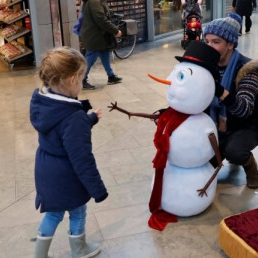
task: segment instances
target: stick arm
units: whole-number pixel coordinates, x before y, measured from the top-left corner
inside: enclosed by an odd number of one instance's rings
[[[111,106],[106,106],[110,109],[109,112],[114,111],[112,110],[117,110],[128,115],[129,119],[130,119],[131,116],[135,116],[147,118],[152,119],[154,120],[159,118],[159,115],[155,114],[138,113],[136,113],[130,112],[117,106],[117,102],[113,103],[111,101]]]
[[[201,196],[202,197],[205,193],[206,197],[207,195],[206,191],[212,182],[216,177],[218,173],[223,165],[221,156],[218,145],[215,134],[214,133],[210,133],[209,135],[209,139],[214,151],[218,164],[218,166],[211,177],[205,185],[204,188],[197,190],[199,192],[199,196]]]

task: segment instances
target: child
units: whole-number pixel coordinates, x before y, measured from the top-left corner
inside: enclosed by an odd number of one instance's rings
[[[187,23],[188,30],[189,29],[190,29],[194,35],[195,36],[195,40],[199,40],[200,38],[201,28],[201,24],[197,19],[196,17],[190,17],[190,19]]]
[[[40,208],[40,212],[45,212],[45,215],[39,227],[35,251],[35,258],[47,258],[49,247],[56,229],[58,225],[62,220],[66,211],[68,211],[70,223],[69,236],[69,240],[73,258],[86,257],[91,257],[97,254],[100,250],[99,244],[95,243],[85,243],[86,203],[93,197],[97,203],[106,199],[108,194],[100,175],[92,152],[91,133],[91,129],[98,121],[101,116],[101,110],[97,109],[92,114],[87,114],[89,107],[89,101],[87,106],[87,101],[82,103],[76,99],[82,88],[82,81],[86,68],[85,58],[77,50],[66,47],[61,47],[50,50],[46,53],[39,68],[39,77],[43,84],[42,89],[36,89],[33,94],[30,105],[30,119],[33,126],[38,132],[39,146],[36,152],[35,171],[36,198],[35,203],[36,209]]]
[[[190,30],[199,31],[201,28],[201,24],[197,19],[196,17],[191,17],[190,21],[187,23],[188,28],[192,29]]]

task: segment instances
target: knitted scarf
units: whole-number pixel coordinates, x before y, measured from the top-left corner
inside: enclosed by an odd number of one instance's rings
[[[177,222],[177,218],[172,214],[160,209],[161,204],[162,190],[163,178],[164,170],[166,166],[168,151],[169,153],[170,142],[169,140],[172,133],[177,127],[189,117],[189,115],[181,113],[171,108],[170,108],[160,115],[158,122],[157,130],[154,136],[154,144],[157,150],[155,158],[153,160],[153,166],[155,169],[155,174],[154,183],[149,203],[149,209],[152,214],[148,222],[149,226],[154,229],[162,231],[166,227],[167,223],[172,222]]]
[[[234,76],[236,68],[239,58],[239,52],[235,49],[226,68],[225,72],[222,78],[221,84],[226,90],[230,91],[231,86],[234,79]],[[218,117],[220,121],[226,121],[227,117],[226,113],[226,109],[225,105],[221,102],[220,103],[219,99],[215,96],[210,106],[210,115],[214,122],[217,124],[219,123],[218,119]]]

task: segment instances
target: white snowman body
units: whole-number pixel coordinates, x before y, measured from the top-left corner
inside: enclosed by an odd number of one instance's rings
[[[210,117],[203,112],[210,104],[214,96],[215,86],[213,77],[207,69],[189,62],[182,62],[177,64],[167,80],[171,81],[171,86],[167,86],[167,99],[170,107],[182,113],[191,115],[171,133],[170,140],[170,148],[166,165],[164,171],[161,204],[161,208],[166,211],[175,215],[184,217],[195,215],[202,212],[210,205],[214,198],[217,184],[217,179],[213,180],[206,193],[202,198],[197,190],[202,189],[214,173],[214,169],[208,161],[214,156],[214,151],[209,139],[209,134],[214,133],[217,139],[217,132],[215,124]]]
[[[199,197],[197,190],[203,188],[206,183],[210,178],[214,171],[214,169],[210,163],[206,163],[202,166],[193,168],[187,168],[179,167],[167,162],[167,165],[164,171],[163,179],[163,183],[161,205],[162,209],[172,214],[182,217],[187,217],[195,215],[200,213],[206,209],[212,202],[215,196],[216,190],[217,181],[213,180],[206,192],[208,196]]]

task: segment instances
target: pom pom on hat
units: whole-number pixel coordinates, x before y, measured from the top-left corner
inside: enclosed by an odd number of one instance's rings
[[[242,22],[242,17],[235,13],[229,13],[228,17],[216,19],[209,23],[205,28],[204,33],[204,37],[208,34],[213,34],[218,36],[224,39],[229,42],[234,43],[235,47],[237,47],[238,43],[238,37]]]

